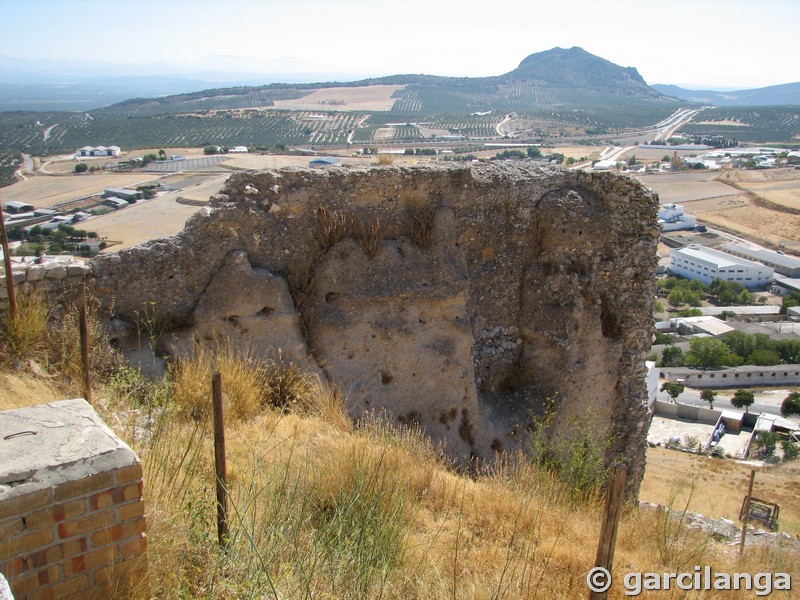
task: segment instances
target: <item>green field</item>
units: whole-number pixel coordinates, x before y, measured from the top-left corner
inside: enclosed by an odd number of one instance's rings
[[[699,124],[692,122],[681,128],[680,132],[689,135],[719,135],[742,142],[759,143],[800,143],[800,106],[758,106],[756,107],[722,107],[706,109],[697,117],[698,121],[719,122],[712,124]]]
[[[4,187],[15,183],[17,180],[14,174],[21,162],[21,157],[19,153],[15,152],[0,151],[0,187]]]

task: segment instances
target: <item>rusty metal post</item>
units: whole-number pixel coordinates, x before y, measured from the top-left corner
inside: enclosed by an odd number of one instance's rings
[[[82,363],[83,371],[83,394],[87,402],[92,403],[91,378],[90,353],[90,340],[89,336],[85,286],[85,279],[80,284],[78,290],[79,325]]]
[[[214,372],[212,378],[214,434],[215,467],[216,485],[218,542],[221,547],[226,547],[228,542],[227,501],[227,478],[224,421],[222,390],[222,380],[220,372]]]
[[[625,468],[615,466],[610,475],[607,491],[605,507],[595,563],[595,568],[602,568],[611,574],[619,520],[622,510],[624,495],[624,490],[627,474]],[[601,592],[590,590],[590,600],[605,600],[607,596],[607,590]]]
[[[0,203],[0,242],[2,245],[3,257],[5,270],[7,291],[9,307],[9,319],[12,321],[17,318],[17,305],[13,277],[13,272],[11,264],[10,253],[5,223],[2,211],[2,203]]]
[[[751,469],[748,493],[745,500],[744,515],[740,540],[740,546],[739,550],[740,556],[744,553],[746,534],[746,530],[749,519],[750,508],[754,485],[754,481],[756,472],[755,469]]]

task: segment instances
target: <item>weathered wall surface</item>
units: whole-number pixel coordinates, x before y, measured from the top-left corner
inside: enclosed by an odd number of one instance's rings
[[[637,487],[644,463],[647,418],[644,366],[651,328],[650,309],[656,265],[656,201],[638,182],[611,174],[544,169],[523,162],[465,166],[389,167],[316,171],[296,169],[236,174],[210,208],[196,215],[180,235],[95,259],[96,290],[129,320],[151,300],[158,319],[196,338],[214,337],[208,320],[220,322],[219,332],[236,328],[241,343],[280,339],[306,343],[329,379],[347,393],[348,409],[355,418],[367,410],[385,409],[402,421],[419,422],[434,439],[444,440],[453,458],[488,457],[496,450],[524,447],[527,428],[550,400],[554,406],[551,436],[587,429],[597,441],[608,446],[608,460],[623,456]],[[274,282],[286,280],[299,318],[296,325],[284,307],[278,310]],[[254,272],[263,284],[247,287],[219,279],[230,269]]]

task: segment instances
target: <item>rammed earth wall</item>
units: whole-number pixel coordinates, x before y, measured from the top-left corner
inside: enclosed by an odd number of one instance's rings
[[[134,322],[146,307],[162,332],[172,331],[171,352],[181,353],[192,340],[235,339],[235,343],[260,348],[284,343],[286,354],[309,362],[344,392],[348,411],[356,419],[368,411],[385,411],[403,423],[417,423],[456,460],[491,459],[497,451],[530,449],[531,432],[559,454],[586,443],[598,447],[607,464],[622,463],[628,466],[631,491],[636,492],[643,473],[648,415],[644,360],[650,347],[652,298],[657,260],[657,200],[635,180],[612,174],[544,168],[523,161],[514,163],[249,172],[234,174],[221,194],[189,221],[185,230],[175,237],[95,258],[96,293],[122,318]]]

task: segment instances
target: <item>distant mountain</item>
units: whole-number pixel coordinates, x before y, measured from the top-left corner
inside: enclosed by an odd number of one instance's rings
[[[689,90],[677,86],[656,84],[652,88],[665,95],[693,102],[721,106],[765,106],[800,105],[800,82],[792,83],[747,90],[725,92],[705,90]]]
[[[592,54],[578,47],[567,49],[557,48],[530,55],[524,59],[516,69],[501,78],[515,80],[540,81],[555,85],[589,89],[610,88],[622,93],[631,93],[658,96],[647,84],[635,68],[631,67],[624,68]]]
[[[154,99],[138,98],[108,107],[107,111],[121,116],[174,113],[201,108],[210,108],[216,97],[225,105],[218,108],[268,106],[271,100],[297,98],[313,89],[378,85],[404,85],[404,89],[397,91],[392,113],[411,115],[463,114],[484,111],[510,112],[561,109],[584,111],[607,109],[624,112],[633,107],[649,110],[667,111],[678,107],[682,102],[665,96],[648,86],[634,67],[623,68],[577,47],[568,49],[556,48],[528,56],[511,72],[497,76],[473,78],[409,74],[394,75],[348,82],[329,82],[294,84],[280,83],[254,87],[218,88]],[[619,126],[633,125],[623,116]]]

